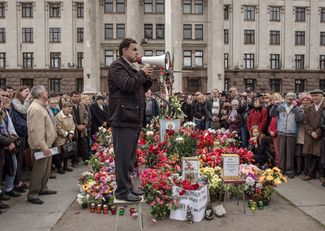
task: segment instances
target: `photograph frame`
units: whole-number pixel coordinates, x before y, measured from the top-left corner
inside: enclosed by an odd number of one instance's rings
[[[223,164],[222,171],[221,175],[224,180],[239,180],[240,178],[240,158],[238,154],[222,154],[222,160]]]
[[[165,141],[166,128],[167,130],[168,126],[172,126],[171,129],[172,129],[176,132],[178,131],[180,127],[181,121],[177,119],[161,119],[159,120],[160,130],[160,141],[163,142]]]
[[[183,180],[187,180],[192,183],[197,183],[198,180],[200,176],[200,163],[198,157],[183,157],[182,160],[182,178]],[[192,170],[187,169],[189,165],[194,169],[190,169]]]

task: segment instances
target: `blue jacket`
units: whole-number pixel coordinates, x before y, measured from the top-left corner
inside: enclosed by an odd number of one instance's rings
[[[275,105],[271,108],[270,112],[270,116],[272,117],[277,116],[277,132],[279,135],[292,136],[297,136],[298,130],[298,123],[302,121],[303,121],[304,113],[303,115],[303,110],[296,106],[293,107],[289,113],[286,112],[285,103],[281,103],[280,105]]]

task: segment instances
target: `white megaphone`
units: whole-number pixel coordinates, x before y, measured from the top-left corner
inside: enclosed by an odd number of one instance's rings
[[[140,57],[135,61],[140,64],[146,64],[155,65],[160,67],[164,67],[165,70],[169,70],[169,69],[171,65],[170,55],[169,52],[167,52],[163,55],[157,56],[144,57]]]

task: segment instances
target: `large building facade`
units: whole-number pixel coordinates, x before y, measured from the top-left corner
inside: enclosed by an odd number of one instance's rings
[[[73,90],[84,91],[107,91],[107,78],[109,65],[118,57],[118,45],[123,38],[132,37],[141,43],[143,56],[162,55],[167,49],[173,57],[175,84],[175,91],[193,92],[198,91],[207,92],[214,88],[225,91],[231,86],[236,86],[241,90],[251,86],[255,91],[298,92],[319,88],[325,89],[325,0],[110,0],[0,0],[0,89],[9,84],[13,86],[42,84],[48,87],[49,91],[65,93]]]

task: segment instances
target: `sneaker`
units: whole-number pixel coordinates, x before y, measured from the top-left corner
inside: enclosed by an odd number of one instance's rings
[[[21,194],[17,192],[12,189],[13,190],[11,190],[7,192],[5,192],[6,194],[12,197],[20,197],[21,195]]]

